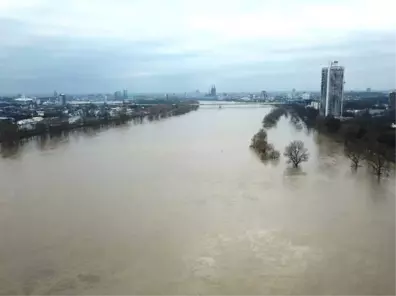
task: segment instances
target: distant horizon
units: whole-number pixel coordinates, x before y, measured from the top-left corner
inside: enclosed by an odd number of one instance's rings
[[[128,91],[128,96],[141,95],[164,95],[168,94],[183,95],[186,93],[189,95],[195,94],[195,91],[179,92],[132,92]],[[19,92],[13,93],[0,93],[0,97],[15,96],[22,95],[27,97],[32,96],[53,96],[54,92],[50,92],[30,93],[23,93]],[[59,93],[63,93],[69,96],[99,95],[113,95],[115,91],[111,92],[95,92],[77,93],[57,92]],[[233,91],[229,92],[225,91],[218,91],[216,96],[220,96],[224,93],[229,94],[260,94],[261,90],[259,91]],[[388,93],[395,91],[396,89],[372,89],[368,93]],[[268,94],[287,93],[291,93],[292,89],[290,90],[265,90]],[[296,89],[296,93],[320,93],[320,90],[300,90]],[[367,92],[367,89],[346,89],[345,92]],[[199,95],[205,95],[209,93],[200,91]]]

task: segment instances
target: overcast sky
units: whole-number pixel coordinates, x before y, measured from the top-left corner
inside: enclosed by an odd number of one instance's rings
[[[396,21],[394,0],[325,0],[140,0],[0,0],[0,93],[43,93],[55,90],[68,93],[103,92],[113,92],[118,89],[128,88],[129,92],[180,92],[197,90],[207,91],[211,84],[216,84],[219,91],[302,90],[319,90],[321,67],[326,65],[330,59],[337,60],[346,67],[346,89],[393,89],[396,83]]]

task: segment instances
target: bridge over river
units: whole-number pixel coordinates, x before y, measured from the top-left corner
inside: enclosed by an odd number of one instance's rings
[[[222,102],[214,101],[204,102],[200,101],[199,105],[202,109],[202,107],[206,109],[211,108],[216,108],[220,109],[225,108],[264,108],[270,105],[275,105],[284,104],[281,102],[228,102],[230,101]]]

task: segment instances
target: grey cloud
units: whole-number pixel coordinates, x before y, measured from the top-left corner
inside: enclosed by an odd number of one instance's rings
[[[155,91],[178,92],[199,89],[206,90],[207,86],[214,83],[223,91],[286,90],[293,88],[318,91],[320,82],[320,68],[326,64],[328,60],[337,59],[346,67],[347,88],[395,88],[396,54],[394,49],[395,37],[393,33],[385,32],[357,32],[342,40],[329,40],[325,43],[313,46],[297,46],[284,42],[278,43],[270,39],[253,40],[249,42],[242,42],[225,47],[224,52],[215,49],[207,51],[194,50],[177,53],[168,49],[177,47],[180,40],[159,38],[151,41],[131,41],[108,37],[99,37],[85,38],[67,35],[49,36],[39,35],[21,20],[0,19],[0,36],[2,44],[0,48],[0,92],[5,93],[19,92],[30,93],[50,92],[55,89],[70,93],[93,92],[109,92],[126,87],[132,91]],[[248,62],[236,60],[224,61],[223,55],[227,57],[228,51],[246,52],[247,58],[253,48],[255,53],[262,52],[262,58],[254,62]]]
[[[198,53],[191,52],[181,53],[167,53],[164,49],[168,43],[161,41],[139,41],[131,42],[108,39],[93,39],[69,37],[38,37],[27,45],[23,46],[11,44],[0,49],[0,61],[1,69],[8,69],[0,72],[0,87],[2,91],[10,92],[14,91],[27,92],[48,91],[55,88],[69,92],[92,91],[108,91],[123,87],[129,87],[134,73],[147,72],[157,69],[159,64],[182,63],[184,59],[198,57]]]

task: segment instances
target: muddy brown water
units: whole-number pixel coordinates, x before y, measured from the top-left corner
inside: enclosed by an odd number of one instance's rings
[[[378,182],[364,167],[352,172],[339,144],[315,133],[299,130],[284,118],[269,133],[269,140],[281,152],[291,139],[302,139],[310,151],[310,159],[298,170],[290,169],[283,156],[278,163],[263,164],[248,147],[252,136],[260,127],[262,118],[270,108],[202,108],[198,111],[178,117],[142,124],[133,124],[101,130],[76,131],[49,139],[33,139],[17,147],[1,149],[0,166],[0,294],[284,294],[395,294],[395,182],[393,177]]]

